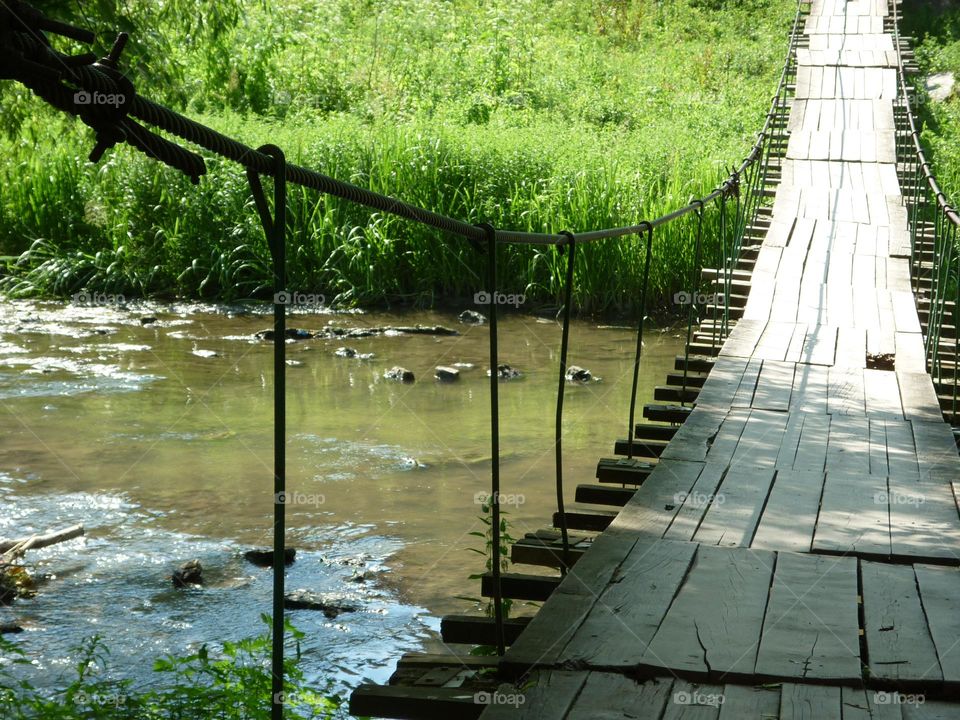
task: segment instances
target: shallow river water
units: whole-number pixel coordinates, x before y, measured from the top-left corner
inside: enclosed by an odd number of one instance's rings
[[[0,622],[18,621],[28,631],[13,637],[34,659],[33,682],[52,685],[72,666],[72,648],[84,637],[100,633],[108,642],[114,674],[148,683],[153,657],[261,632],[259,614],[270,610],[270,571],[252,566],[241,557],[245,549],[270,546],[272,515],[272,346],[252,336],[271,324],[265,306],[157,305],[109,307],[4,300],[0,307],[0,537],[14,537],[84,522],[86,537],[27,554],[37,573],[46,575],[36,597],[0,609]],[[310,611],[291,611],[292,622],[305,631],[304,668],[311,679],[332,678],[340,688],[387,679],[399,655],[433,642],[441,614],[475,609],[456,595],[476,595],[478,588],[467,576],[482,569],[483,558],[466,550],[481,543],[468,533],[483,529],[475,496],[489,486],[488,326],[460,325],[453,313],[301,315],[290,321],[299,328],[440,324],[459,330],[460,336],[380,336],[350,340],[306,340],[288,344],[288,488],[305,502],[288,507],[288,544],[299,548],[298,560],[288,569],[287,590],[303,588],[355,603],[362,609],[331,620]],[[553,435],[560,327],[554,320],[514,314],[501,321],[500,358],[523,372],[523,378],[500,383],[502,492],[516,503],[506,508],[513,537],[548,525],[553,506]],[[635,333],[630,329],[580,321],[572,326],[570,362],[590,369],[602,381],[567,387],[564,450],[569,501],[577,483],[592,482],[598,457],[611,454],[614,439],[625,435]],[[650,331],[647,335],[639,399],[648,401],[682,347],[676,332]],[[174,590],[169,577],[178,564],[195,557],[202,561],[206,584],[197,590]],[[457,383],[438,383],[432,377],[436,364],[471,363]],[[410,368],[418,379],[412,386],[385,381],[382,372],[394,364]],[[370,360],[336,357],[333,351],[344,344],[375,356]],[[158,322],[141,326],[143,316],[155,316]]]

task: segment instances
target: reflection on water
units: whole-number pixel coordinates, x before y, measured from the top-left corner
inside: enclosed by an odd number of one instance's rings
[[[49,577],[36,598],[0,611],[0,621],[15,618],[33,630],[21,637],[49,681],[70,664],[69,647],[97,632],[108,638],[117,671],[142,680],[149,677],[148,659],[197,644],[259,633],[259,614],[270,609],[270,575],[241,559],[245,548],[270,545],[272,517],[272,349],[252,335],[270,325],[263,308],[146,305],[135,308],[104,308],[7,301],[0,311],[0,537],[85,523],[87,538],[29,554]],[[468,533],[482,529],[475,497],[489,485],[488,327],[460,325],[453,313],[300,315],[291,323],[304,328],[442,324],[459,329],[459,336],[406,335],[295,342],[288,345],[288,542],[301,550],[288,574],[287,587],[332,593],[362,607],[331,621],[316,613],[293,611],[294,622],[307,632],[304,663],[311,677],[334,677],[345,686],[367,678],[383,682],[399,653],[420,647],[443,612],[472,610],[455,595],[477,594],[466,579],[483,561],[465,549],[480,542]],[[529,316],[509,316],[501,322],[501,359],[522,371],[524,377],[500,384],[502,488],[519,502],[507,509],[513,537],[545,526],[553,510],[553,434],[559,325]],[[630,328],[602,328],[580,321],[572,327],[570,362],[588,368],[603,381],[567,387],[564,426],[565,477],[570,501],[577,483],[592,482],[597,457],[610,454],[614,438],[625,434],[634,337]],[[640,399],[646,399],[671,366],[681,341],[668,333],[649,332]],[[174,591],[168,577],[179,562],[199,557],[208,582],[201,591]],[[386,381],[382,372],[396,364],[414,371],[418,381],[410,386]],[[462,363],[459,383],[438,383],[432,378],[434,366]],[[337,357],[333,351],[346,344],[371,359]]]

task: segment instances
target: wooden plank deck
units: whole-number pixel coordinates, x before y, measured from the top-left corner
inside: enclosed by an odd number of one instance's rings
[[[813,720],[960,718],[960,455],[925,367],[922,329],[910,285],[908,227],[896,168],[893,102],[896,96],[896,56],[892,36],[886,32],[887,0],[813,0],[798,63],[786,148],[769,224],[751,274],[737,278],[750,288],[742,315],[720,349],[687,417],[607,529],[590,545],[499,662],[502,698],[522,696],[525,701],[487,705],[481,718],[700,718],[716,720],[809,718]]]
[[[566,713],[543,715],[533,708],[489,709],[482,717],[553,717],[856,718],[960,717],[960,646],[960,522],[953,482],[960,476],[960,459],[924,366],[922,330],[899,252],[907,233],[895,163],[893,109],[896,55],[884,25],[888,5],[881,0],[815,0],[805,28],[810,44],[799,50],[796,95],[789,121],[790,135],[768,234],[761,246],[744,313],[722,348],[689,417],[663,451],[656,469],[611,524],[607,549],[590,549],[501,661],[502,671],[538,682],[539,674],[574,668]],[[607,552],[600,584],[579,576],[582,563],[595,553]],[[895,353],[896,368],[874,369],[867,354]],[[909,691],[930,694],[922,709],[895,693]]]

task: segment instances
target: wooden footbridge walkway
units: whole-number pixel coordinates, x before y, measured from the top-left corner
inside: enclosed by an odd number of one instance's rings
[[[407,687],[363,687],[354,697],[354,710],[398,717],[567,718],[894,720],[960,718],[960,520],[955,483],[960,481],[960,456],[927,368],[926,333],[931,304],[914,293],[908,211],[897,154],[898,54],[886,0],[813,0],[796,53],[796,81],[772,209],[757,226],[758,245],[745,248],[727,292],[731,331],[717,353],[677,359],[688,372],[657,392],[661,399],[692,402],[693,406],[648,406],[648,419],[682,421],[679,427],[645,424],[636,429],[647,460],[601,460],[598,479],[625,487],[581,486],[577,499],[605,498],[618,512],[570,511],[570,526],[603,531],[593,541],[574,539],[576,563],[561,581],[515,580],[517,597],[548,597],[534,619],[508,626],[509,647],[502,659],[404,658],[397,673]],[[555,542],[541,534],[515,547],[514,560],[556,553]],[[502,684],[477,695],[470,688],[480,666],[496,672]],[[704,322],[690,349],[702,352],[720,325]],[[481,642],[458,634],[450,618],[446,640]]]

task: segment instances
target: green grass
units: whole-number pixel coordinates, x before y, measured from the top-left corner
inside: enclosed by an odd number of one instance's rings
[[[762,124],[781,66],[795,5],[791,0],[593,0],[497,0],[483,3],[466,0],[287,0],[246,8],[226,30],[197,27],[137,4],[131,44],[138,88],[253,146],[270,141],[283,147],[291,161],[469,222],[489,222],[497,227],[538,231],[589,230],[653,218],[713,189],[748,150]],[[212,157],[199,188],[125,147],[111,151],[97,167],[85,162],[92,140],[88,130],[61,119],[13,87],[2,95],[11,132],[1,149],[9,159],[0,172],[0,254],[10,257],[2,288],[16,295],[69,295],[81,289],[137,295],[218,298],[263,296],[270,281],[269,256],[241,168]],[[345,303],[369,304],[400,299],[423,304],[467,298],[483,287],[484,256],[462,240],[343,202],[291,188],[289,238],[290,289],[321,293]],[[581,247],[576,272],[576,306],[584,312],[637,311],[642,267],[641,245],[634,239]],[[500,255],[501,287],[542,304],[558,303],[564,263],[553,248],[511,247]],[[687,221],[656,232],[651,300],[662,307],[688,277],[693,257],[693,223]],[[144,52],[135,54],[141,27],[156,25]],[[210,5],[198,0],[178,0],[177,6]],[[144,53],[164,51],[163,64]],[[178,41],[188,31],[196,42]]]
[[[915,47],[918,63],[921,69],[918,118],[923,124],[921,139],[938,181],[952,204],[960,203],[960,84],[945,102],[931,102],[924,88],[923,78],[933,73],[952,72],[960,82],[960,9],[947,2],[923,2],[908,0],[903,8],[902,33],[916,38]]]

